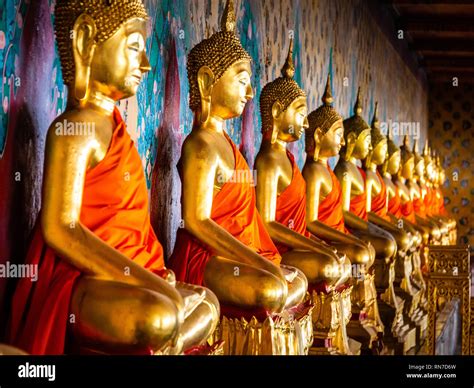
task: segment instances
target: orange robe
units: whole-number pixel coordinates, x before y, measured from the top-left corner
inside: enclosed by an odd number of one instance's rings
[[[413,205],[415,213],[419,216],[423,218],[426,218],[426,206],[424,200],[421,198],[417,198],[413,199]]]
[[[404,217],[413,223],[416,223],[415,212],[413,202],[414,201],[410,200],[408,202],[402,203],[400,209],[403,217]]]
[[[277,197],[276,215],[275,220],[280,223],[309,238],[311,237],[311,233],[306,228],[306,183],[296,163],[293,155],[288,150],[287,152],[288,158],[290,159],[292,166],[292,179],[288,187]],[[291,249],[287,246],[277,242],[276,247],[280,253],[284,253]]]
[[[99,164],[87,170],[85,178],[80,221],[98,237],[108,244],[139,264],[159,275],[164,271],[163,250],[151,226],[148,211],[148,192],[140,158],[133,142],[127,132],[119,111],[115,108],[114,117],[116,125],[107,154]],[[14,294],[8,334],[9,342],[33,354],[64,354],[70,302],[74,286],[81,275],[81,272],[61,258],[49,247],[45,244],[39,222],[37,222],[25,263],[38,265],[38,281],[32,282],[26,278],[20,280]]]
[[[403,216],[401,207],[401,200],[398,187],[395,187],[395,192],[393,197],[389,199],[388,204],[388,212],[398,218],[402,218]]]
[[[358,195],[351,198],[350,203],[350,212],[362,219],[368,222],[368,217],[366,208],[367,204],[367,195],[364,189],[364,192]],[[366,181],[366,173],[362,168],[358,167],[364,181]]]
[[[439,187],[435,189],[436,204],[437,214],[439,214],[444,216],[448,215],[447,214],[444,204],[444,196],[440,187]]]
[[[388,212],[387,201],[387,192],[385,183],[378,171],[375,171],[381,185],[381,189],[379,193],[372,197],[371,206],[371,211],[381,217],[389,221],[391,220],[387,213]]]
[[[251,172],[243,156],[229,137],[225,134],[233,149],[235,161],[235,169],[233,178],[222,186],[221,190],[216,193],[213,199],[211,219],[231,234],[237,239],[266,258],[279,265],[281,258],[277,249],[272,241],[256,208],[256,197],[254,185],[251,178]],[[205,265],[212,256],[217,254],[212,249],[182,227],[178,232],[175,247],[169,262],[171,269],[175,272],[177,280],[199,285],[203,285],[203,280]],[[242,175],[248,179],[238,180]],[[183,183],[183,190],[186,190],[186,183]],[[239,172],[238,177],[235,171]]]
[[[343,202],[341,186],[337,178],[331,168],[327,164],[327,168],[331,176],[332,182],[332,190],[324,199],[319,202],[318,213],[318,220],[323,223],[346,234],[349,233],[344,224],[343,211]]]
[[[438,210],[437,207],[436,198],[433,190],[431,187],[427,187],[427,190],[425,196],[423,200],[425,205],[425,210],[427,215],[436,215]]]

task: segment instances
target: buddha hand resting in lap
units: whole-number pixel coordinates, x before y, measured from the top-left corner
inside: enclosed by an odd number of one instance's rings
[[[107,353],[147,354],[168,352],[179,353],[204,343],[217,326],[220,306],[212,292],[201,287],[176,283],[173,273],[165,268],[162,248],[151,226],[148,211],[148,195],[145,178],[139,155],[126,129],[115,102],[135,94],[143,76],[150,68],[145,52],[147,14],[140,0],[116,0],[96,2],[73,0],[58,0],[55,11],[55,26],[64,79],[68,87],[68,104],[65,112],[52,123],[47,135],[41,212],[27,257],[27,263],[39,265],[38,283],[31,283],[27,278],[20,281],[14,295],[9,333],[10,342],[33,354],[57,354],[79,350]],[[94,131],[63,136],[55,129],[64,122],[75,125],[90,124]]]
[[[181,158],[178,166],[182,181],[182,213],[185,227],[178,230],[175,248],[170,261],[178,280],[205,285],[216,294],[222,306],[224,314],[232,308],[237,315],[244,310],[258,316],[281,312],[286,308],[299,304],[305,296],[308,282],[302,272],[293,268],[283,270],[280,266],[281,257],[270,236],[257,210],[253,178],[248,166],[239,150],[225,131],[225,121],[241,115],[247,102],[253,97],[251,82],[251,59],[235,34],[235,19],[232,2],[228,0],[222,22],[222,30],[196,45],[188,55],[188,75],[190,86],[190,107],[194,114],[194,126],[183,145]]]

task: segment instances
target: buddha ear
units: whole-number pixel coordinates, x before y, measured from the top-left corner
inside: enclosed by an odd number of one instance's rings
[[[215,82],[215,77],[212,70],[207,66],[202,66],[199,70],[197,76],[197,80],[200,93],[202,98],[206,99],[210,98],[213,86]]]
[[[209,119],[210,115],[211,98],[212,90],[213,86],[215,82],[215,77],[212,70],[207,66],[202,66],[199,70],[197,76],[197,80],[201,98],[201,117],[200,119],[201,123],[205,123]]]
[[[313,134],[315,145],[314,153],[313,157],[314,161],[318,161],[321,147],[321,142],[324,135],[320,127],[317,127],[314,132],[314,136]]]
[[[87,99],[89,92],[89,85],[91,65],[96,45],[95,39],[96,35],[96,26],[94,20],[88,15],[84,13],[77,18],[74,24],[72,34],[72,40],[73,54],[75,66],[75,72],[74,95],[80,101]]]
[[[356,133],[352,132],[350,132],[347,136],[346,146],[345,153],[345,159],[348,160],[349,160],[353,152],[354,148],[356,144],[357,137]]]
[[[272,107],[272,114],[273,122],[271,140],[271,144],[275,143],[278,137],[278,133],[277,128],[278,128],[275,124],[275,120],[277,120],[280,118],[282,111],[283,113],[283,108],[282,104],[278,101],[275,101]]]

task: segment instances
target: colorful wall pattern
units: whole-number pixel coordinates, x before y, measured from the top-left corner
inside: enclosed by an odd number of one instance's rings
[[[295,38],[296,79],[307,92],[310,111],[318,107],[328,71],[333,75],[332,85],[336,108],[345,116],[351,114],[358,86],[362,87],[365,119],[369,120],[375,100],[380,102],[380,120],[420,122],[423,141],[427,120],[426,92],[377,25],[368,6],[373,3],[362,0],[281,0],[270,1],[236,0],[239,36],[253,59],[253,81],[256,97],[248,104],[242,117],[228,123],[228,132],[240,147],[251,168],[260,144],[259,95],[265,83],[277,77],[285,58],[290,36]],[[66,90],[62,83],[52,24],[54,0],[5,0],[0,5],[0,65],[2,69],[0,127],[0,262],[23,260],[30,233],[41,205],[41,185],[45,134],[50,123],[65,107]],[[181,186],[176,168],[183,139],[191,131],[192,115],[188,107],[188,89],[186,71],[186,53],[199,41],[217,30],[225,0],[143,0],[150,15],[147,45],[152,70],[145,78],[136,97],[120,103],[128,128],[141,156],[150,191],[152,221],[168,255],[172,250],[175,233],[180,221],[180,202]],[[300,167],[304,164],[304,138],[291,146]],[[0,282],[0,295],[6,282]]]

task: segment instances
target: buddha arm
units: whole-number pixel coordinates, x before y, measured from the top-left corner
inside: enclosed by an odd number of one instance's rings
[[[344,243],[359,243],[359,240],[352,236],[344,233],[323,223],[318,220],[319,205],[321,190],[321,181],[317,175],[317,171],[307,166],[305,166],[303,173],[306,183],[306,215],[307,229],[313,234],[327,241],[336,241]]]
[[[369,212],[368,215],[369,221],[378,225],[382,227],[388,231],[397,231],[398,229],[397,227],[390,222],[373,212]]]
[[[86,171],[90,160],[95,153],[101,153],[97,140],[84,136],[59,136],[54,133],[54,123],[48,133],[46,148],[44,175],[44,187],[41,217],[41,225],[45,241],[52,248],[65,260],[86,274],[103,279],[112,280],[151,289],[167,296],[174,301],[183,319],[183,301],[177,290],[163,279],[137,264],[107,244],[99,238],[80,222],[81,205]]]
[[[228,259],[250,265],[267,271],[286,283],[285,279],[279,267],[260,255],[237,239],[225,229],[212,220],[211,216],[214,193],[213,191],[215,179],[217,173],[218,153],[214,146],[199,138],[195,138],[184,144],[182,155],[183,179],[183,216],[185,227],[188,231],[212,249],[216,254]]]
[[[325,253],[333,255],[334,253],[331,249],[324,246],[315,240],[310,239],[275,220],[277,208],[278,184],[278,176],[275,168],[262,159],[256,161],[257,175],[257,207],[270,235],[273,240],[286,245],[294,249],[304,250],[308,250],[319,253]]]
[[[363,230],[368,230],[368,225],[366,221],[358,217],[350,212],[351,191],[352,181],[350,175],[348,171],[343,171],[342,176],[342,180],[337,173],[337,169],[336,172],[341,183],[342,194],[343,198],[343,208],[344,220],[347,225],[356,229]]]

